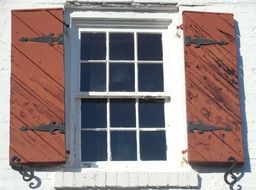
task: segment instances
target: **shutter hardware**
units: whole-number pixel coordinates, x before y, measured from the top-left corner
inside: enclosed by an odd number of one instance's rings
[[[62,41],[64,41],[63,36],[62,34],[57,35],[50,33],[46,36],[42,36],[31,38],[24,37],[19,40],[22,42],[26,42],[30,41],[35,42],[47,43],[52,46],[55,43],[61,44],[65,43]]]
[[[198,48],[202,45],[215,45],[213,44],[225,45],[229,43],[223,40],[221,40],[219,41],[210,39],[202,38],[198,36],[195,36],[195,38],[193,38],[190,36],[185,36],[184,42],[185,44],[185,46],[191,46],[193,43],[197,49]]]
[[[13,169],[17,171],[21,174],[24,181],[28,182],[34,179],[37,181],[37,184],[33,182],[30,182],[29,187],[33,189],[34,189],[40,185],[40,179],[34,175],[34,170],[30,167],[20,163],[18,163],[22,160],[17,156],[13,156],[10,161],[10,164],[12,168]]]
[[[188,127],[187,125],[188,129],[187,127],[188,132],[193,133],[196,131],[198,131],[199,134],[203,134],[205,132],[211,131],[224,130],[229,132],[233,130],[232,128],[228,127],[219,127],[211,125],[204,124],[199,122],[188,122]]]
[[[228,158],[228,160],[231,164],[231,165],[227,170],[224,175],[224,179],[225,183],[229,185],[231,190],[234,190],[234,184],[239,180],[238,176],[236,176],[233,172],[233,171],[237,165],[237,161],[236,158],[235,158],[231,156],[231,157]],[[231,180],[228,179],[229,174],[231,177],[230,176]],[[237,186],[240,187],[242,186],[240,185]],[[241,188],[237,188],[239,189]]]
[[[48,124],[43,124],[38,126],[32,127],[30,127],[24,126],[19,129],[24,132],[29,130],[33,131],[50,132],[53,136],[58,130],[61,133],[65,133],[65,130],[64,123],[58,124],[55,122],[51,122]]]

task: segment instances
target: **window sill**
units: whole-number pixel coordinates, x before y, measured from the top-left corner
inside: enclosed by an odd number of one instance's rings
[[[197,173],[193,172],[132,172],[115,172],[93,171],[88,171],[83,173],[79,172],[59,172],[55,174],[55,189],[78,188],[86,189],[99,188],[144,188],[151,187],[149,188],[159,187],[166,188],[171,187],[186,188],[197,188],[199,183]]]

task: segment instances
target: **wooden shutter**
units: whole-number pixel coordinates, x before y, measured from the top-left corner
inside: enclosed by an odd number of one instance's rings
[[[185,45],[185,67],[186,89],[186,98],[188,130],[188,157],[190,163],[204,163],[202,164],[218,163],[222,164],[228,162],[228,157],[233,157],[240,163],[244,162],[243,152],[242,131],[241,117],[239,99],[238,67],[237,64],[235,31],[233,15],[231,14],[196,12],[185,11],[183,14],[183,25]],[[205,39],[202,42],[206,42],[206,39],[215,40],[218,44],[204,45],[197,44],[191,41],[197,38]],[[209,129],[218,127],[226,130],[205,131],[201,135],[198,130],[203,126]],[[193,132],[192,127],[199,129]]]
[[[52,163],[61,163],[65,161],[65,147],[64,134],[57,132],[54,135],[48,132],[27,130],[22,132],[21,127],[36,127],[40,125],[46,125],[53,121],[59,124],[64,122],[64,73],[63,44],[57,43],[34,42],[30,39],[45,36],[52,34],[55,36],[63,34],[63,9],[41,9],[39,10],[18,10],[12,11],[12,31],[11,64],[11,96],[10,119],[10,159],[17,156],[23,164],[43,163],[47,164]]]

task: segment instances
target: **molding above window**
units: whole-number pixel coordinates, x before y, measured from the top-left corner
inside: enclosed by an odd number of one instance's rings
[[[194,172],[143,172],[111,171],[107,172],[103,171],[88,171],[83,173],[77,172],[59,172],[55,174],[55,188],[58,189],[74,188],[79,189],[90,189],[94,188],[98,189],[115,188],[121,189],[122,188],[127,188],[131,189],[140,188],[160,188],[158,187],[167,188],[198,188],[199,184],[198,174]]]
[[[118,3],[112,2],[94,2],[72,1],[68,1],[65,5],[66,8],[78,10],[102,11],[126,11],[145,12],[164,12],[173,13],[178,12],[178,8],[177,3],[144,3],[124,2],[116,2]]]

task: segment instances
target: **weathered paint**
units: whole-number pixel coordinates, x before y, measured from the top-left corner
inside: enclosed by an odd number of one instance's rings
[[[58,123],[64,121],[64,72],[63,45],[59,44],[54,44],[51,46],[46,43],[32,42],[22,42],[20,39],[24,37],[29,38],[47,35],[50,33],[57,34],[63,34],[63,9],[43,9],[38,10],[22,10],[12,11],[12,43],[11,52],[12,56],[11,63],[11,85],[10,144],[10,159],[14,156],[20,157],[22,163],[40,163],[65,162],[65,148],[64,135],[58,133],[54,135],[44,132],[21,131],[20,128],[24,126],[32,127],[42,124],[47,124],[53,121]]]
[[[194,12],[185,11],[183,14],[183,24],[184,36],[198,37],[220,41],[225,41],[229,44],[223,45],[203,45],[197,48],[193,45],[188,46],[184,46],[185,50],[185,67],[186,89],[187,113],[187,122],[204,124],[223,128],[228,127],[233,131],[218,130],[220,131],[209,131],[202,134],[195,131],[192,133],[188,133],[188,157],[190,163],[202,163],[206,164],[227,163],[229,157],[235,157],[238,162],[244,163],[243,148],[242,133],[241,116],[239,98],[239,90],[236,48],[233,14]]]

